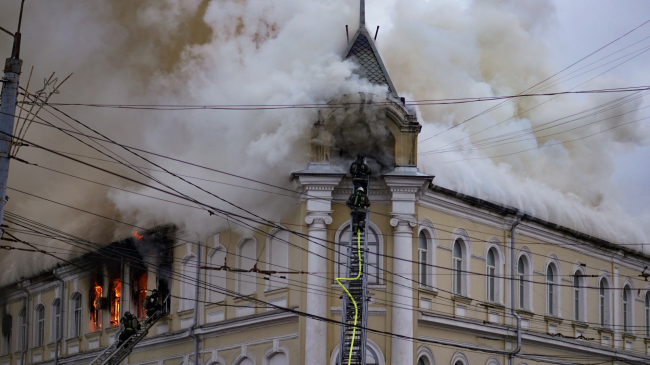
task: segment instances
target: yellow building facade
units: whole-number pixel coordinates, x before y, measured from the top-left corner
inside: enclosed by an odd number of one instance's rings
[[[71,263],[0,289],[1,326],[0,365],[86,365],[115,341],[120,329],[118,319],[128,310],[144,320],[143,300],[152,289],[159,288],[166,312],[124,362],[130,365],[334,365],[338,362],[342,292],[333,279],[342,274],[349,243],[349,211],[344,203],[352,192],[352,182],[345,170],[358,151],[368,154],[374,173],[370,181],[369,196],[372,203],[368,235],[369,281],[367,365],[520,365],[588,363],[611,364],[650,364],[650,285],[640,275],[650,263],[650,257],[632,249],[562,227],[562,222],[548,223],[517,209],[465,195],[435,185],[435,178],[417,170],[417,137],[421,129],[414,112],[398,95],[362,20],[344,55],[359,63],[359,75],[387,88],[387,95],[349,94],[332,101],[314,123],[310,161],[306,169],[290,174],[300,203],[279,222],[242,231],[218,230],[197,241],[180,240],[174,227],[156,228],[91,252]]]

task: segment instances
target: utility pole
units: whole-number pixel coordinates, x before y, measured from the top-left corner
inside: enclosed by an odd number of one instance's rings
[[[0,109],[0,215],[0,223],[3,222],[6,199],[6,194],[9,168],[10,152],[12,144],[12,135],[14,127],[14,118],[17,100],[19,83],[19,76],[21,72],[22,62],[20,58],[20,53],[21,35],[20,31],[24,4],[25,0],[21,1],[20,13],[17,32],[14,34],[3,28],[1,30],[14,37],[11,57],[6,59],[4,70],[4,76],[2,80],[2,87]]]

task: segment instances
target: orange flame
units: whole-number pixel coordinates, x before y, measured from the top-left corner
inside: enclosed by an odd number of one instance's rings
[[[138,234],[137,230],[134,230],[133,233],[133,237],[137,240],[139,240],[143,238],[145,236],[143,235]]]
[[[120,279],[115,279],[113,282],[113,290],[114,296],[112,312],[111,319],[111,323],[116,326],[119,321],[120,309],[121,284]]]

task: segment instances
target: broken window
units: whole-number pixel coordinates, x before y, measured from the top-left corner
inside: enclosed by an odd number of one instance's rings
[[[6,355],[11,353],[12,330],[13,324],[13,318],[11,314],[6,314],[3,316],[2,327],[2,350],[1,354]]]
[[[147,293],[147,272],[141,272],[134,275],[133,286],[133,306],[134,308],[132,313],[137,316],[138,320],[143,320],[145,317],[145,311],[143,307],[144,303]]]
[[[101,322],[102,312],[101,310],[103,306],[102,294],[103,290],[96,277],[91,286],[89,296],[89,304],[90,308],[89,312],[90,316],[90,332],[93,332],[101,330]]]
[[[111,283],[109,291],[110,311],[110,322],[111,326],[118,326],[120,317],[121,293],[121,283],[120,279],[114,279]]]

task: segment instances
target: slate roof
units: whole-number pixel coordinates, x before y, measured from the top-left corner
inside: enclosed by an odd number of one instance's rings
[[[352,58],[361,66],[355,71],[360,77],[367,78],[372,84],[383,85],[387,85],[390,94],[397,99],[397,93],[393,85],[389,75],[377,50],[371,37],[365,27],[361,27],[356,33],[347,51],[345,59]]]

